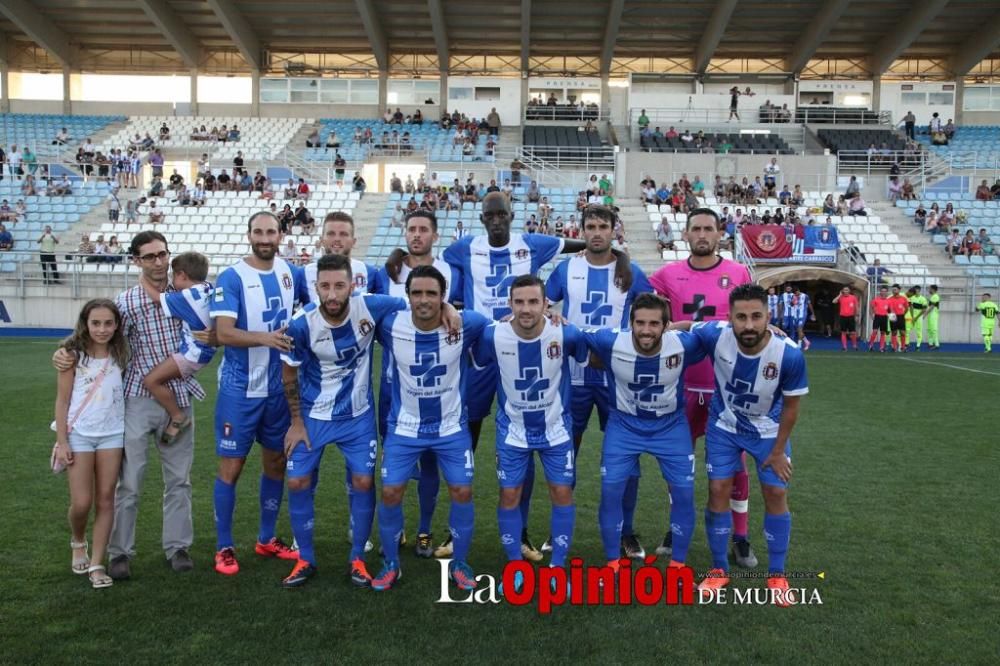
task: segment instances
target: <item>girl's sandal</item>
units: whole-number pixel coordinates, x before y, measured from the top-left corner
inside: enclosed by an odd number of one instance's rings
[[[70,545],[72,549],[83,549],[85,553],[81,556],[74,554],[72,560],[71,569],[74,574],[84,574],[88,573],[88,568],[90,564],[89,554],[87,553],[88,545],[87,541],[77,542],[71,540]]]
[[[95,565],[89,567],[87,571],[92,585],[93,589],[102,589],[112,586],[114,581],[106,572],[105,566],[101,565]]]

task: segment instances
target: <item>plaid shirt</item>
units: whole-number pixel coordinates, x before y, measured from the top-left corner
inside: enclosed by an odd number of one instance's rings
[[[144,377],[150,373],[154,367],[176,353],[179,347],[182,324],[181,320],[165,316],[159,303],[150,299],[142,286],[138,285],[119,294],[116,303],[123,317],[124,333],[130,344],[132,356],[125,373],[125,396],[152,398],[142,384]],[[191,404],[190,395],[200,400],[205,398],[205,392],[193,377],[186,380],[175,379],[168,382],[180,407],[186,407]]]

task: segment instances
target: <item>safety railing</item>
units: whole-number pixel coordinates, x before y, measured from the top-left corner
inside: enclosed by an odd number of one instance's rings
[[[924,151],[911,150],[859,151],[842,150],[837,153],[837,167],[838,173],[846,173],[858,175],[887,174],[892,170],[894,164],[898,164],[902,172],[912,172],[930,166],[928,154]]]
[[[556,105],[528,105],[523,108],[522,121],[570,121],[585,122],[589,120],[594,122],[607,120],[611,110],[602,108],[597,105],[584,105],[558,104]]]

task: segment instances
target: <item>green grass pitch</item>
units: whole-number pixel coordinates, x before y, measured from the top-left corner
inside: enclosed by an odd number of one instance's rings
[[[320,575],[302,590],[283,590],[278,586],[290,563],[256,558],[251,552],[257,525],[258,462],[254,453],[239,486],[235,526],[242,572],[228,579],[211,570],[214,536],[212,512],[214,374],[209,370],[200,375],[210,398],[197,406],[196,454],[193,474],[196,571],[181,575],[170,572],[159,546],[161,480],[157,464],[148,467],[141,507],[132,580],[98,592],[69,571],[66,482],[47,471],[56,376],[48,363],[55,340],[0,339],[3,473],[0,488],[5,544],[0,551],[0,663],[303,663],[449,660],[464,657],[486,663],[639,662],[845,662],[996,663],[1000,625],[1000,587],[993,576],[1000,545],[993,492],[1000,464],[1000,442],[995,425],[1000,362],[975,355],[845,355],[819,351],[808,355],[811,389],[793,437],[795,475],[790,492],[793,526],[788,569],[825,572],[825,578],[797,581],[819,589],[823,604],[784,609],[756,606],[563,607],[541,617],[534,606],[439,604],[439,566],[405,551],[401,586],[385,595],[351,588],[346,575],[346,512],[342,458],[334,450],[326,455],[317,498],[316,544]],[[493,428],[487,421],[475,483],[477,522],[470,560],[478,573],[500,574],[503,559],[496,528],[497,487],[493,470]],[[597,522],[600,436],[594,423],[580,454],[574,554],[595,565],[603,561]],[[636,526],[650,552],[666,527],[667,490],[651,458],[645,461]],[[689,562],[699,572],[709,565],[701,512],[706,493],[699,445],[698,521]],[[761,531],[762,501],[752,474],[751,537],[764,568],[767,551]],[[548,534],[548,496],[540,484],[533,504],[532,535],[538,543]],[[416,491],[412,483],[406,498],[407,531],[412,543],[416,520]],[[443,487],[434,524],[437,539],[446,533],[448,501]],[[278,533],[292,539],[284,507]],[[764,582],[744,579],[737,586],[760,586]],[[379,561],[372,552],[368,565],[377,571]]]

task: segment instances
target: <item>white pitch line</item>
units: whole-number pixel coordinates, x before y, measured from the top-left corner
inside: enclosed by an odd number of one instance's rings
[[[900,360],[914,363],[930,365],[943,367],[970,372],[974,373],[991,375],[996,376],[1000,376],[1000,373],[964,367],[950,364],[931,361],[920,360],[909,357],[900,357]]]

